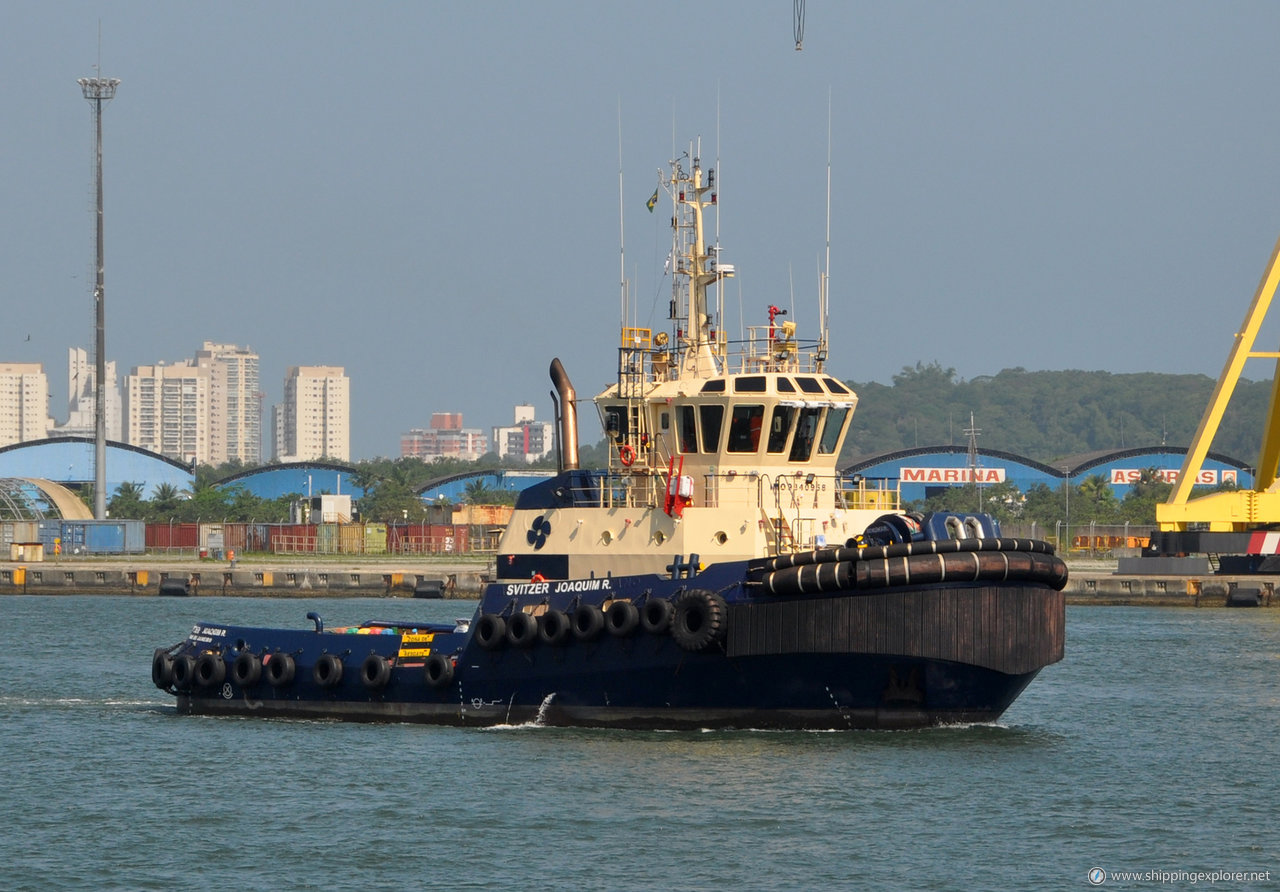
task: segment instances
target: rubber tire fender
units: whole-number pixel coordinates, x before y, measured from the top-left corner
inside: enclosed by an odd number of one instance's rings
[[[155,685],[162,690],[168,690],[173,683],[174,658],[166,649],[158,648],[153,653],[152,674],[152,680]]]
[[[680,596],[676,603],[671,628],[672,636],[681,648],[691,652],[703,652],[724,637],[727,625],[727,606],[722,596],[706,590],[691,589]]]
[[[438,689],[447,688],[453,681],[455,671],[453,661],[443,654],[433,653],[428,656],[424,664],[424,679],[429,686]]]
[[[213,688],[221,685],[226,678],[226,664],[219,652],[205,651],[196,660],[194,669],[193,682],[196,686],[203,688]]]
[[[543,643],[554,646],[562,646],[568,643],[572,636],[572,625],[570,617],[562,611],[554,609],[548,609],[539,619],[539,638]]]
[[[195,672],[196,659],[188,654],[183,654],[174,658],[172,670],[172,682],[175,689],[179,691],[188,691],[191,687]]]
[[[242,651],[233,662],[231,670],[231,680],[241,688],[250,688],[258,684],[261,679],[263,666],[260,657],[250,651]]]
[[[344,669],[343,662],[339,656],[327,653],[322,653],[313,666],[312,677],[317,686],[326,689],[332,689],[341,683]]]
[[[292,683],[296,674],[296,663],[293,657],[289,654],[277,652],[271,656],[265,664],[265,672],[268,683],[274,688],[286,687]]]
[[[513,647],[526,648],[537,642],[539,635],[538,622],[537,618],[530,614],[522,612],[514,612],[507,621],[506,638]]]
[[[668,632],[675,610],[674,606],[670,600],[658,598],[646,601],[641,611],[640,621],[642,627],[647,633],[660,635]]]
[[[580,641],[588,642],[597,639],[604,630],[605,622],[604,615],[600,608],[593,604],[580,604],[575,610],[572,617],[573,635]]]
[[[361,681],[365,688],[371,691],[379,691],[386,687],[391,678],[392,666],[386,657],[375,653],[367,656],[361,664]]]
[[[633,602],[626,600],[618,600],[611,603],[605,614],[607,631],[614,637],[627,637],[633,634],[639,626],[639,611]]]
[[[501,616],[494,614],[483,614],[476,623],[474,635],[476,642],[483,648],[487,650],[495,650],[503,645],[506,635],[506,622]]]

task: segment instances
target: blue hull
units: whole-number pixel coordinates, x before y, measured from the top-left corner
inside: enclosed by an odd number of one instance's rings
[[[198,625],[184,643],[155,653],[152,681],[176,696],[180,712],[483,726],[535,722],[550,725],[663,729],[696,728],[846,729],[919,727],[936,724],[991,721],[997,719],[1042,668],[1063,656],[1065,607],[1056,577],[907,585],[775,596],[761,590],[759,567],[736,564],[713,567],[688,579],[645,576],[490,585],[469,625],[415,627],[372,623],[362,633]]]

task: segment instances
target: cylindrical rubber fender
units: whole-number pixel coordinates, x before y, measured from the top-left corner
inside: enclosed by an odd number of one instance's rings
[[[579,605],[575,610],[572,617],[573,634],[579,641],[592,641],[599,637],[605,626],[604,614],[598,606],[584,603]]]
[[[391,678],[392,666],[387,658],[378,654],[370,654],[363,661],[361,667],[361,682],[368,689],[372,691],[378,691],[386,687]]]
[[[179,691],[185,691],[190,689],[194,677],[196,661],[190,654],[183,654],[174,658],[172,669],[172,682],[175,689]]]
[[[333,654],[325,653],[320,655],[313,667],[313,680],[318,686],[328,689],[333,688],[340,684],[342,679],[344,666],[340,657]]]
[[[677,601],[671,627],[673,638],[680,647],[691,652],[699,652],[705,650],[724,637],[727,625],[727,604],[720,595],[706,590],[692,589],[682,594]]]
[[[173,677],[174,657],[166,650],[158,647],[153,653],[152,676],[153,683],[162,690],[166,690],[173,684]]]
[[[237,685],[243,688],[253,687],[260,681],[262,674],[262,662],[259,656],[249,651],[242,651],[233,662],[231,672],[232,681]]]
[[[286,687],[292,683],[296,674],[296,662],[291,655],[283,653],[275,653],[269,657],[265,664],[265,672],[268,683],[275,688]]]
[[[506,636],[509,643],[513,646],[522,648],[530,646],[538,640],[538,623],[537,618],[530,614],[522,612],[516,612],[511,615],[507,622]]]
[[[193,681],[197,686],[205,688],[215,687],[222,684],[226,675],[226,664],[220,653],[205,651],[196,660]]]
[[[555,646],[562,646],[568,643],[572,635],[572,625],[569,616],[561,610],[549,609],[539,619],[539,638],[543,643]]]
[[[429,686],[439,689],[447,687],[452,683],[454,676],[454,664],[450,658],[441,654],[433,653],[427,657],[424,666],[424,679]]]
[[[502,645],[505,640],[506,630],[506,622],[502,617],[495,614],[483,614],[477,622],[475,629],[475,638],[478,644],[483,648],[490,650],[496,649]]]
[[[626,637],[632,635],[639,626],[639,609],[629,600],[618,600],[611,603],[605,614],[606,626],[609,633],[616,637]]]
[[[670,627],[674,611],[674,606],[671,601],[659,598],[646,601],[640,613],[640,622],[645,631],[651,634],[665,634]]]

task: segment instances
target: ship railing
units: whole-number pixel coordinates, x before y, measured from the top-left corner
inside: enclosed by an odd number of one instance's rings
[[[838,473],[798,472],[774,475],[752,471],[746,472],[728,471],[703,474],[691,505],[697,507],[758,509],[773,515],[782,512],[792,524],[801,523],[805,513],[812,513],[815,500],[827,505],[828,492],[831,506],[840,510],[871,510],[887,513],[899,510],[902,503],[899,480],[886,478],[850,478]],[[582,501],[606,507],[632,507],[661,506],[665,504],[667,479],[663,473],[621,472],[593,476],[594,491]]]
[[[728,370],[732,373],[755,373],[773,371],[780,371],[804,373],[820,373],[826,358],[825,346],[821,341],[796,339],[793,334],[787,334],[782,325],[748,327],[746,339],[722,342],[722,354],[727,360]]]
[[[837,506],[849,510],[878,510],[886,512],[898,511],[902,503],[901,494],[901,481],[897,478],[866,478],[858,475],[851,478],[841,475],[840,480],[843,488],[837,490]]]

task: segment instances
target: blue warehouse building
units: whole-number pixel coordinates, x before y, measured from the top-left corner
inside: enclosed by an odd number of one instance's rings
[[[95,478],[94,458],[95,444],[91,437],[59,437],[13,444],[0,448],[0,477],[29,478],[51,480],[73,489],[92,485]],[[189,465],[125,443],[108,441],[106,456],[106,491],[108,499],[122,483],[141,483],[145,498],[151,498],[157,485],[168,484],[179,490],[189,490],[195,478]]]
[[[1047,464],[1000,450],[977,450],[977,466],[971,470],[968,449],[961,446],[932,446],[884,453],[859,459],[845,468],[844,473],[873,480],[884,479],[900,484],[903,501],[920,501],[950,487],[962,486],[975,481],[987,486],[1009,482],[1024,493],[1039,483],[1057,489],[1066,479],[1074,486],[1089,477],[1100,475],[1113,487],[1117,498],[1123,498],[1145,469],[1156,468],[1169,483],[1176,480],[1187,451],[1180,447],[1151,447],[1099,452],[1066,457]],[[1226,483],[1247,489],[1253,485],[1253,470],[1243,463],[1224,455],[1210,452],[1206,459],[1196,485],[1212,488]]]
[[[237,473],[218,481],[214,486],[227,489],[242,488],[255,497],[266,499],[274,499],[288,495],[317,496],[323,494],[348,495],[358,499],[365,491],[354,483],[355,470],[351,466],[321,462],[298,462],[293,463],[269,465]]]

